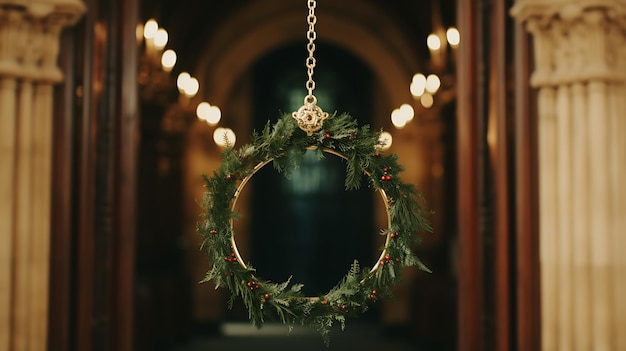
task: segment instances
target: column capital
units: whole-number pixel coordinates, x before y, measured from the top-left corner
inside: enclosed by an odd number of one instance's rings
[[[54,83],[62,81],[62,74],[57,64],[60,31],[65,27],[75,24],[85,11],[85,4],[80,0],[0,0],[0,77],[5,76],[21,79]]]
[[[623,49],[626,43],[626,0],[518,0],[511,10],[511,15],[519,22],[524,24],[534,38],[535,60],[536,69],[531,78],[531,84],[535,87],[552,86],[579,82],[583,83],[591,81],[620,82],[626,81],[626,67],[623,62],[626,57],[626,50]]]
[[[74,23],[85,12],[86,8],[82,0],[0,0],[0,8],[14,8],[21,9],[33,17],[42,18],[54,14],[61,14],[68,15],[74,19],[70,24]]]
[[[609,11],[614,14],[620,14],[623,16],[626,12],[626,1],[622,0],[517,0],[511,10],[511,14],[520,22],[524,22],[532,18],[541,18],[548,19],[557,16],[561,16],[567,18],[571,18],[582,15],[582,13],[590,9],[604,9]]]

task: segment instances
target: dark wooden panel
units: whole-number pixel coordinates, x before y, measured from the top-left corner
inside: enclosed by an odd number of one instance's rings
[[[66,77],[65,81],[56,91],[54,136],[53,203],[54,216],[52,231],[49,349],[56,350],[133,350],[134,249],[136,200],[136,147],[138,135],[137,89],[136,76],[137,48],[135,36],[138,1],[115,1],[87,0],[86,4],[88,11],[76,27],[63,35],[60,61]]]
[[[507,74],[508,51],[508,37],[511,33],[507,29],[507,16],[505,0],[492,1],[490,24],[490,52],[489,119],[488,146],[489,144],[494,184],[494,212],[495,216],[494,227],[494,284],[494,338],[495,350],[511,350],[511,327],[513,323],[511,319],[511,282],[514,278],[511,269],[511,256],[510,252],[512,231],[509,215],[513,207],[511,190],[513,181],[508,168],[512,162],[510,151],[511,137],[509,131],[510,120],[507,108],[509,96],[508,81],[513,78]]]
[[[117,170],[115,187],[117,198],[116,212],[117,228],[115,242],[116,265],[115,280],[115,299],[113,315],[115,331],[116,350],[123,351],[133,351],[134,300],[135,258],[136,222],[138,149],[139,127],[137,71],[138,49],[135,36],[138,19],[138,1],[128,1],[120,1],[119,12],[119,28],[116,59],[119,69],[119,89],[118,130],[119,134],[116,154]]]
[[[72,221],[72,203],[74,193],[72,168],[74,147],[73,140],[74,126],[73,121],[74,87],[74,38],[75,34],[73,30],[66,30],[61,34],[59,64],[66,78],[63,83],[54,89],[53,131],[52,194],[51,215],[50,280],[48,349],[53,350],[70,350],[72,301],[71,303],[73,254]]]
[[[540,346],[539,324],[540,320],[538,244],[537,239],[537,180],[536,129],[533,105],[529,90],[529,56],[528,40],[522,28],[515,28],[513,19],[508,15],[507,1],[468,1],[458,0],[459,27],[463,40],[459,51],[458,82],[458,169],[459,268],[459,350],[537,350]]]
[[[75,302],[73,334],[74,338],[72,350],[91,350],[93,329],[94,255],[94,229],[95,185],[92,179],[95,172],[95,159],[96,153],[94,136],[96,131],[96,112],[94,107],[98,98],[92,94],[92,88],[95,83],[100,83],[95,77],[102,75],[94,61],[94,29],[97,18],[94,1],[86,1],[87,11],[84,18],[77,26],[76,49],[74,53],[77,62],[76,75],[77,88],[80,92],[75,112],[76,133],[75,138],[76,151],[75,168],[75,188],[77,192],[74,205],[74,209],[76,257],[74,290]]]
[[[520,25],[515,25],[515,57],[519,58],[515,67],[516,143],[515,147],[516,159],[516,211],[515,215],[517,232],[516,241],[517,297],[517,349],[521,351],[530,350],[540,350],[541,344],[540,327],[541,323],[540,312],[540,278],[538,232],[539,219],[538,210],[538,166],[536,112],[537,111],[534,96],[530,95],[529,80],[531,67],[530,60],[531,56],[527,31]]]
[[[482,315],[483,308],[482,267],[482,247],[479,226],[479,203],[480,199],[479,186],[480,161],[479,148],[479,130],[480,92],[476,87],[478,80],[478,57],[479,43],[477,39],[476,17],[474,9],[477,5],[475,1],[457,0],[458,28],[463,37],[458,50],[457,85],[458,96],[457,115],[457,173],[459,246],[458,266],[459,270],[458,317],[458,350],[483,350],[482,336],[483,332]]]

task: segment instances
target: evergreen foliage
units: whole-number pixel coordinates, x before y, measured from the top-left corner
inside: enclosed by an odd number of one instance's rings
[[[397,162],[397,155],[385,155],[380,152],[379,132],[371,131],[368,125],[359,127],[357,121],[347,114],[336,115],[326,120],[323,129],[309,136],[297,127],[297,123],[289,114],[285,114],[272,127],[268,121],[262,131],[253,133],[251,144],[235,149],[231,147],[224,149],[221,166],[210,177],[204,176],[207,190],[203,199],[204,218],[196,228],[203,238],[202,249],[206,251],[212,263],[212,267],[202,282],[213,281],[217,287],[226,287],[231,291],[230,307],[236,298],[241,298],[249,313],[249,319],[254,326],[261,327],[266,320],[277,320],[292,328],[295,324],[308,325],[319,331],[328,346],[330,329],[336,322],[344,329],[347,316],[357,316],[367,310],[369,305],[382,297],[390,296],[393,285],[398,282],[400,269],[412,265],[430,272],[413,252],[412,247],[419,239],[419,234],[424,231],[432,231],[421,205],[422,199],[412,185],[402,183],[398,174],[403,170]],[[388,199],[387,208],[391,219],[389,228],[380,232],[387,237],[380,262],[372,269],[362,269],[356,260],[342,280],[327,293],[316,297],[305,297],[301,291],[302,285],[289,282],[274,283],[257,276],[255,269],[248,263],[241,262],[231,243],[233,233],[232,222],[238,216],[231,206],[241,182],[269,161],[276,169],[285,176],[298,167],[307,149],[316,149],[320,158],[324,151],[334,152],[346,160],[345,189],[350,190],[358,188],[364,175],[369,177],[369,185],[376,191],[382,190]]]

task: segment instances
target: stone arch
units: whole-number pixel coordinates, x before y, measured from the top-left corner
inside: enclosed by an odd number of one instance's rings
[[[222,107],[227,105],[239,80],[254,63],[266,54],[286,44],[306,39],[306,8],[302,2],[278,0],[265,0],[251,2],[223,21],[215,32],[210,34],[199,54],[195,71],[190,72],[200,80],[200,90],[194,102],[205,100],[214,105]],[[326,3],[316,9],[318,20],[316,27],[318,41],[324,41],[346,50],[364,62],[372,71],[379,96],[374,105],[380,116],[388,116],[392,109],[414,101],[409,89],[410,80],[415,72],[420,70],[420,58],[415,49],[418,45],[410,41],[403,30],[380,9],[373,4],[359,0],[343,0]],[[210,137],[211,129],[199,121],[195,120],[188,135],[185,156],[185,163],[199,162],[204,170],[216,165],[216,149],[192,142],[192,138],[201,139]],[[196,285],[194,294],[195,314],[198,319],[220,320],[222,311],[212,307],[223,303],[220,292],[207,285]],[[396,315],[391,320],[407,319],[408,294],[404,293],[399,300],[398,307],[390,308],[386,315]],[[185,186],[190,197],[197,198],[198,183],[191,180],[198,178],[188,165],[189,178],[185,180]],[[419,145],[412,144],[399,150],[399,154],[409,152],[414,155],[414,164],[419,164]],[[409,179],[419,178],[414,167],[408,167],[406,174]],[[206,259],[198,253],[190,253],[190,261],[201,262]],[[303,87],[305,82],[305,59],[306,51],[303,46],[302,66],[303,70]],[[197,240],[197,233],[191,227],[187,232],[190,240]],[[384,222],[386,218],[379,217],[375,221]],[[373,123],[379,125],[386,123],[379,120]],[[404,138],[404,143],[408,145],[410,138]],[[383,210],[379,207],[376,213],[383,214]],[[199,271],[201,278],[205,271]],[[203,267],[200,263],[193,267]],[[243,246],[247,245],[244,237]]]
[[[250,65],[266,53],[286,43],[305,39],[306,23],[306,9],[299,3],[270,0],[252,3],[228,19],[220,26],[221,30],[208,42],[199,60],[196,75],[201,80],[201,90],[199,95],[218,105],[224,104],[234,84]],[[323,40],[348,50],[369,66],[380,85],[386,100],[392,106],[398,106],[403,103],[410,102],[412,98],[408,88],[412,75],[419,66],[419,59],[412,49],[412,45],[395,23],[374,6],[353,0],[329,3],[317,8],[318,23],[316,29],[318,33],[317,40]],[[303,70],[304,66],[304,48],[303,50]]]

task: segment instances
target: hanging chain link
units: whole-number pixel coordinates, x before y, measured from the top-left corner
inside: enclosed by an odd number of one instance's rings
[[[314,54],[316,47],[314,42],[316,38],[315,26],[317,19],[315,15],[316,1],[314,0],[308,0],[308,10],[309,10],[307,18],[308,28],[307,35],[308,41],[307,48],[309,55],[306,60],[306,64],[308,76],[308,80],[306,83],[306,87],[308,91],[307,100],[313,100],[313,91],[315,88],[315,82],[313,78],[314,73],[314,69],[316,65],[316,60]]]
[[[306,61],[308,79],[306,83],[306,87],[308,91],[308,95],[304,99],[304,105],[298,109],[298,111],[292,113],[293,118],[297,120],[298,126],[310,136],[312,133],[321,129],[324,120],[329,117],[328,113],[322,111],[320,107],[316,105],[317,100],[313,93],[315,86],[315,82],[313,78],[316,61],[314,56],[315,48],[315,41],[316,37],[315,26],[317,19],[315,15],[316,0],[307,0],[308,8],[308,13],[307,20],[308,26],[307,37],[308,41],[307,48],[309,55]]]

